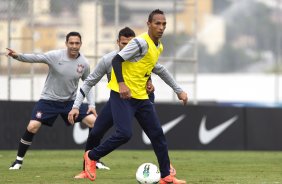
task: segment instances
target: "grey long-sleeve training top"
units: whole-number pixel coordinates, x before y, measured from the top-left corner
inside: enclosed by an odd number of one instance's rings
[[[69,58],[66,49],[62,49],[60,50],[54,50],[41,54],[19,54],[17,60],[24,62],[33,63],[44,63],[48,65],[49,70],[40,98],[41,99],[65,102],[66,101],[75,100],[77,93],[78,86],[80,77],[84,81],[90,73],[90,68],[88,60],[81,54],[75,59]],[[89,105],[95,107],[95,101],[93,93],[94,92],[88,93],[87,98]]]

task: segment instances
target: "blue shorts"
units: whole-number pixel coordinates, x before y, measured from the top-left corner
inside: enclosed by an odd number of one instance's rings
[[[47,126],[52,126],[58,116],[59,114],[67,125],[71,125],[68,121],[68,114],[72,108],[74,101],[59,102],[55,101],[40,99],[36,104],[33,109],[31,117],[31,120],[36,120]],[[81,122],[85,117],[89,115],[90,114],[86,114],[88,109],[88,104],[82,104],[79,111],[79,115],[77,119],[76,118],[76,122]]]

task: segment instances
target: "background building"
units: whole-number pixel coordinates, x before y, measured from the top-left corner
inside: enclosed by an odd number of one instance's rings
[[[13,99],[34,100],[38,97],[32,94],[40,93],[40,89],[35,89],[43,83],[38,81],[38,86],[33,86],[40,77],[34,77],[34,74],[45,74],[47,68],[36,64],[32,66],[9,60],[4,56],[6,46],[21,52],[44,52],[51,49],[64,48],[65,34],[70,31],[80,31],[83,38],[82,52],[90,59],[92,69],[100,56],[117,48],[115,44],[117,32],[121,28],[128,26],[135,30],[138,35],[146,30],[145,24],[149,12],[157,8],[165,11],[168,24],[165,34],[162,40],[165,46],[164,52],[160,61],[171,71],[177,80],[190,95],[192,101],[258,101],[276,103],[281,101],[281,40],[281,29],[282,17],[280,1],[270,0],[241,0],[237,1],[221,0],[126,0],[119,1],[113,0],[9,0],[0,0],[1,4],[0,11],[0,68],[1,84],[5,84],[0,89],[0,99]],[[18,80],[25,81],[31,95],[20,97],[11,88]],[[159,96],[162,101],[175,101],[175,96],[172,91],[169,99],[165,92],[160,92]],[[167,90],[166,85],[156,79],[157,87]],[[205,92],[210,89],[210,84],[213,89],[212,92]],[[95,94],[100,98],[99,89]],[[259,89],[262,84],[264,90]],[[249,84],[253,84],[252,89]]]

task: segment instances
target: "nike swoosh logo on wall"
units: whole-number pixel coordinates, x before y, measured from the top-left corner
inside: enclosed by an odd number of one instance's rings
[[[163,125],[162,124],[162,128],[164,133],[165,134],[171,130],[173,128],[180,122],[184,119],[186,115],[184,115],[184,114],[180,116],[173,120],[168,122]],[[143,130],[142,133],[142,138],[143,142],[147,145],[150,145],[151,143],[150,139],[147,136]]]
[[[205,145],[210,143],[212,141],[217,137],[226,129],[233,123],[238,119],[238,116],[235,116],[226,121],[215,127],[209,130],[207,130],[206,125],[206,116],[204,116],[201,121],[201,122],[199,130],[199,139],[201,143]]]
[[[74,125],[73,132],[73,138],[75,143],[78,144],[82,144],[87,141],[88,136],[89,132],[89,128],[81,128],[80,124],[79,123],[75,123]]]

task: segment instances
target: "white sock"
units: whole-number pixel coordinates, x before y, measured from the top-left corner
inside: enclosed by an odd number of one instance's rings
[[[16,159],[20,161],[24,161],[22,160],[25,158],[17,156]]]

